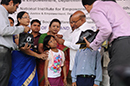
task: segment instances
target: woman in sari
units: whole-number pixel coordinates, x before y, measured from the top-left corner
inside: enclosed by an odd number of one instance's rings
[[[43,42],[44,38],[48,35],[54,35],[52,36],[58,35],[56,36],[61,37],[63,36],[58,34],[58,33],[60,29],[61,23],[59,19],[52,19],[52,20],[49,25],[49,31],[48,32],[41,35],[39,39],[39,44],[38,49],[40,53],[44,53],[43,46]],[[37,68],[38,72],[39,86],[44,86],[44,67],[45,61],[38,59],[37,60]],[[57,48],[61,50],[65,53],[65,60],[66,70],[67,68],[66,72],[68,75],[69,65],[69,55],[68,54],[69,50],[68,52],[69,49],[65,46],[59,44],[58,43]],[[62,76],[61,76],[63,80],[63,71],[62,73]]]
[[[37,74],[36,65],[35,57],[40,58],[38,59],[43,59],[43,57],[47,56],[44,54],[38,54],[33,51],[29,49],[24,50],[23,52],[20,50],[16,50],[12,52],[12,70],[8,86],[39,86],[38,83],[38,78]],[[18,23],[17,26],[21,26],[19,25],[25,26],[25,27],[29,25],[30,21],[30,18],[27,12],[23,11],[22,11],[18,13],[17,18]],[[18,45],[19,37],[19,35],[15,35],[14,38],[15,43]],[[27,45],[25,44],[25,46],[29,46]]]

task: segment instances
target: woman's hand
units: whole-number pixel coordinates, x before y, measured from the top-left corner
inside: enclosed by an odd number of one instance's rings
[[[48,57],[48,53],[41,53],[43,54],[39,54],[38,53],[37,58],[44,60],[46,60]]]
[[[27,50],[31,48],[31,45],[27,45],[29,44],[27,42],[24,47],[20,47],[20,50]]]

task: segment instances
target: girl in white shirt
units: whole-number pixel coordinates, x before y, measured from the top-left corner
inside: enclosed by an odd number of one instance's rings
[[[50,35],[48,35],[44,38],[43,45],[44,43],[43,48],[45,50],[49,50],[48,53],[48,58],[45,62],[45,70],[44,68],[45,74],[45,86],[65,86],[67,85],[66,76],[66,66],[64,65],[65,59],[63,51],[62,51],[58,49],[57,48],[57,43],[54,36]],[[64,78],[64,85],[61,77],[61,68],[63,68]]]

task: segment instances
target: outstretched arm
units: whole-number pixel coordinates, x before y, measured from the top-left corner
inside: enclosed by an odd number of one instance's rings
[[[39,54],[31,50],[30,51],[31,45],[29,45],[29,47],[27,42],[24,47],[19,48],[21,51],[28,55],[36,57],[40,59],[46,60],[44,59],[48,57],[48,54],[46,53]],[[18,46],[19,42],[19,35],[15,35],[15,42]]]
[[[38,47],[38,51],[41,53],[43,53],[43,43],[39,43]]]

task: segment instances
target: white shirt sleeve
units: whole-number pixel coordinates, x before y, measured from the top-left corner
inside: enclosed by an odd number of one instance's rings
[[[24,27],[22,26],[10,26],[9,20],[7,15],[5,15],[5,13],[2,9],[1,11],[3,12],[0,12],[0,35],[2,36],[13,35],[18,34],[24,31]]]
[[[66,46],[74,50],[78,50],[80,46],[81,45],[78,45],[74,43],[69,41],[65,41],[64,44]]]
[[[70,40],[65,40],[64,45],[74,50],[78,50],[80,46],[81,45],[77,45],[76,42],[78,41],[79,37],[79,36],[81,32],[79,29],[79,31],[75,30],[76,31],[73,31],[70,35],[68,39]]]

